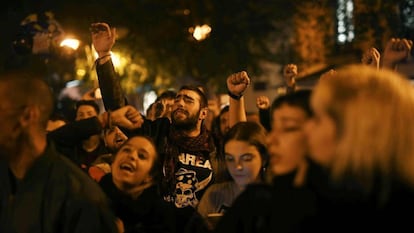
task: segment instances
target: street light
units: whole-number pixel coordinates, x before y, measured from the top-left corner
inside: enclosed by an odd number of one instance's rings
[[[207,38],[211,31],[212,30],[210,26],[206,24],[202,25],[197,25],[194,29],[192,26],[189,30],[189,31],[197,41],[201,41]]]

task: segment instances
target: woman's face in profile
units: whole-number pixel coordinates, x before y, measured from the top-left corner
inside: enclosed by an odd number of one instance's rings
[[[304,129],[305,124],[308,119],[306,112],[302,108],[285,104],[283,104],[278,108],[272,111],[272,129],[267,138],[267,145],[270,156],[269,168],[273,175],[283,175],[293,171],[298,168],[299,165],[303,163],[308,152],[308,148],[306,142],[306,135]]]
[[[127,186],[132,187],[141,185],[150,182],[152,179],[150,172],[156,158],[156,152],[155,148],[151,142],[147,139],[143,137],[134,137],[129,140],[123,145],[121,147],[117,153],[112,164],[112,174],[115,184],[118,184],[118,186]]]
[[[312,160],[321,165],[327,167],[329,166],[334,156],[337,144],[336,135],[336,126],[334,121],[328,114],[326,110],[326,106],[328,102],[329,97],[327,89],[316,88],[314,92],[311,99],[311,105],[314,112],[314,116],[309,120],[306,127],[306,131],[310,152],[310,156]]]

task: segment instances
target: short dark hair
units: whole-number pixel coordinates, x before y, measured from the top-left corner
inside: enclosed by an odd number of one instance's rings
[[[208,103],[207,98],[203,91],[201,91],[199,87],[195,86],[185,85],[180,88],[179,91],[184,90],[188,90],[196,92],[199,95],[200,99],[200,108],[204,108],[208,106]]]
[[[100,112],[100,108],[98,104],[93,100],[80,100],[76,102],[76,104],[75,108],[76,112],[78,111],[79,107],[84,105],[88,105],[93,107],[97,113],[98,115]]]
[[[313,115],[313,112],[310,106],[310,102],[311,90],[307,89],[303,89],[301,90],[297,90],[288,94],[277,97],[272,103],[271,108],[271,112],[269,113],[273,114],[274,110],[279,108],[284,104],[288,104],[286,105],[298,107],[304,110],[305,112],[309,117]]]
[[[173,99],[175,98],[177,93],[176,92],[176,91],[171,90],[168,90],[164,91],[159,95],[155,101],[155,102],[158,101],[162,100],[163,99]]]

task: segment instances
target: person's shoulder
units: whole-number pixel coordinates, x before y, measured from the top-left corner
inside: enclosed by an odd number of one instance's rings
[[[273,191],[273,190],[272,186],[266,183],[256,183],[252,184],[249,184],[241,194],[241,199],[246,198],[250,200],[267,200],[272,199]]]
[[[234,183],[234,181],[227,181],[225,182],[215,183],[211,185],[210,185],[208,189],[213,192],[219,192],[225,190],[233,189]]]
[[[56,177],[62,184],[67,184],[67,191],[75,196],[84,198],[99,202],[105,199],[104,194],[97,182],[90,177],[75,164],[70,160],[66,157],[58,153],[56,153],[55,161],[54,174],[50,174]]]

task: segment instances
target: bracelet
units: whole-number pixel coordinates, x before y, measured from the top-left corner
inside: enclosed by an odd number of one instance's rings
[[[112,56],[110,55],[112,54],[107,54],[103,56],[96,59],[98,61],[106,57]]]
[[[110,57],[111,55],[112,54],[107,54],[103,56],[96,59],[92,67],[93,70],[97,65],[99,65],[99,61],[107,57]]]
[[[228,95],[233,99],[238,100],[242,99],[240,98],[243,97],[243,94],[237,95],[235,95],[228,90]]]

